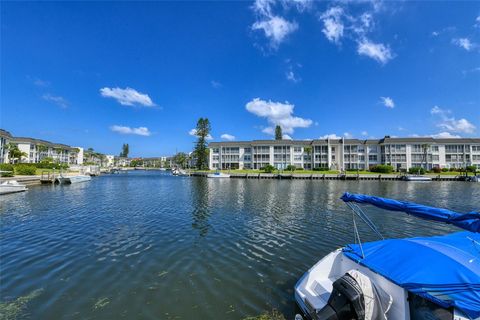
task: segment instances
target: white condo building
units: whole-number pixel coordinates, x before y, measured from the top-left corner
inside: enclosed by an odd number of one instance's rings
[[[381,164],[391,164],[395,170],[406,169],[413,167],[425,167],[429,170],[434,167],[445,168],[463,168],[472,165],[480,169],[480,138],[465,138],[437,139],[429,137],[421,138],[391,138],[387,136],[385,138],[364,140],[351,139],[293,140],[259,140],[235,142],[213,142],[209,144],[209,169],[259,169],[269,164],[279,169],[292,165],[306,170],[320,167],[337,170],[367,169],[374,165]]]
[[[16,159],[23,163],[37,163],[47,157],[51,157],[54,162],[76,165],[83,163],[83,149],[68,146],[64,144],[54,143],[43,140],[24,137],[14,137],[7,131],[0,129],[0,163],[9,163],[11,159],[9,159],[7,145],[11,143],[18,146],[18,149],[26,154],[22,159]]]

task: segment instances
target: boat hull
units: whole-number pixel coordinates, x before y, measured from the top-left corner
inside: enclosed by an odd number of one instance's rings
[[[423,176],[406,176],[404,179],[404,180],[409,181],[432,181],[432,178]]]
[[[63,184],[72,184],[90,181],[91,180],[91,176],[85,175],[78,175],[76,176],[70,176],[62,177],[58,178],[60,183]]]
[[[27,187],[25,185],[11,186],[4,186],[0,185],[0,195],[14,193],[27,191]]]
[[[217,174],[213,173],[215,174],[208,174],[207,177],[210,178],[230,178],[230,175],[229,174],[225,174],[221,173],[222,174]]]

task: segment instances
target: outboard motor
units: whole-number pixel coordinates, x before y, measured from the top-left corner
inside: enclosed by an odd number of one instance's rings
[[[327,305],[313,315],[312,315],[314,319],[323,320],[365,320],[365,301],[361,287],[353,277],[348,274],[346,274],[332,283],[333,289],[329,298]]]

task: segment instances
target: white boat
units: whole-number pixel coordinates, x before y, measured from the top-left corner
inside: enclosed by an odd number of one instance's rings
[[[29,189],[25,186],[27,185],[20,184],[15,180],[8,180],[0,184],[0,195],[2,194],[6,194],[18,192],[22,192],[27,190]]]
[[[404,178],[403,179],[407,181],[432,181],[432,178],[430,177],[422,176],[418,175],[415,175],[411,176],[404,176]]]
[[[480,182],[480,175],[475,175],[477,176],[473,176],[469,178],[469,181],[472,182]]]
[[[402,320],[454,320],[480,319],[480,227],[480,212],[471,212],[465,215],[448,210],[388,199],[346,193],[341,198],[354,211],[355,244],[350,244],[327,255],[302,276],[295,286],[295,299],[303,314],[297,314],[296,319],[331,320],[346,320],[357,319],[370,320],[379,319]],[[359,217],[376,233],[381,236],[378,230],[356,203],[370,204],[383,209],[403,212],[421,218],[454,225],[467,231],[440,236],[399,239],[389,239],[372,242],[361,243],[355,221],[355,217]]]
[[[91,180],[91,176],[87,175],[79,175],[69,176],[65,176],[61,175],[63,176],[58,177],[59,183],[62,184],[71,184],[89,181]]]
[[[211,173],[206,176],[209,178],[230,178],[230,174],[228,174],[220,172],[214,172],[216,173]]]

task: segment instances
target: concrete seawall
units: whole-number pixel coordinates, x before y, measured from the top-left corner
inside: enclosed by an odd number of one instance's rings
[[[293,174],[256,173],[230,173],[230,178],[257,179],[288,179],[311,180],[372,180],[385,181],[402,180],[403,175],[389,174],[314,174],[299,174],[291,173]],[[462,181],[462,177],[456,176],[446,176],[438,175],[436,176],[429,176],[434,181]],[[208,173],[206,172],[193,172],[190,176],[203,177],[207,177]]]

